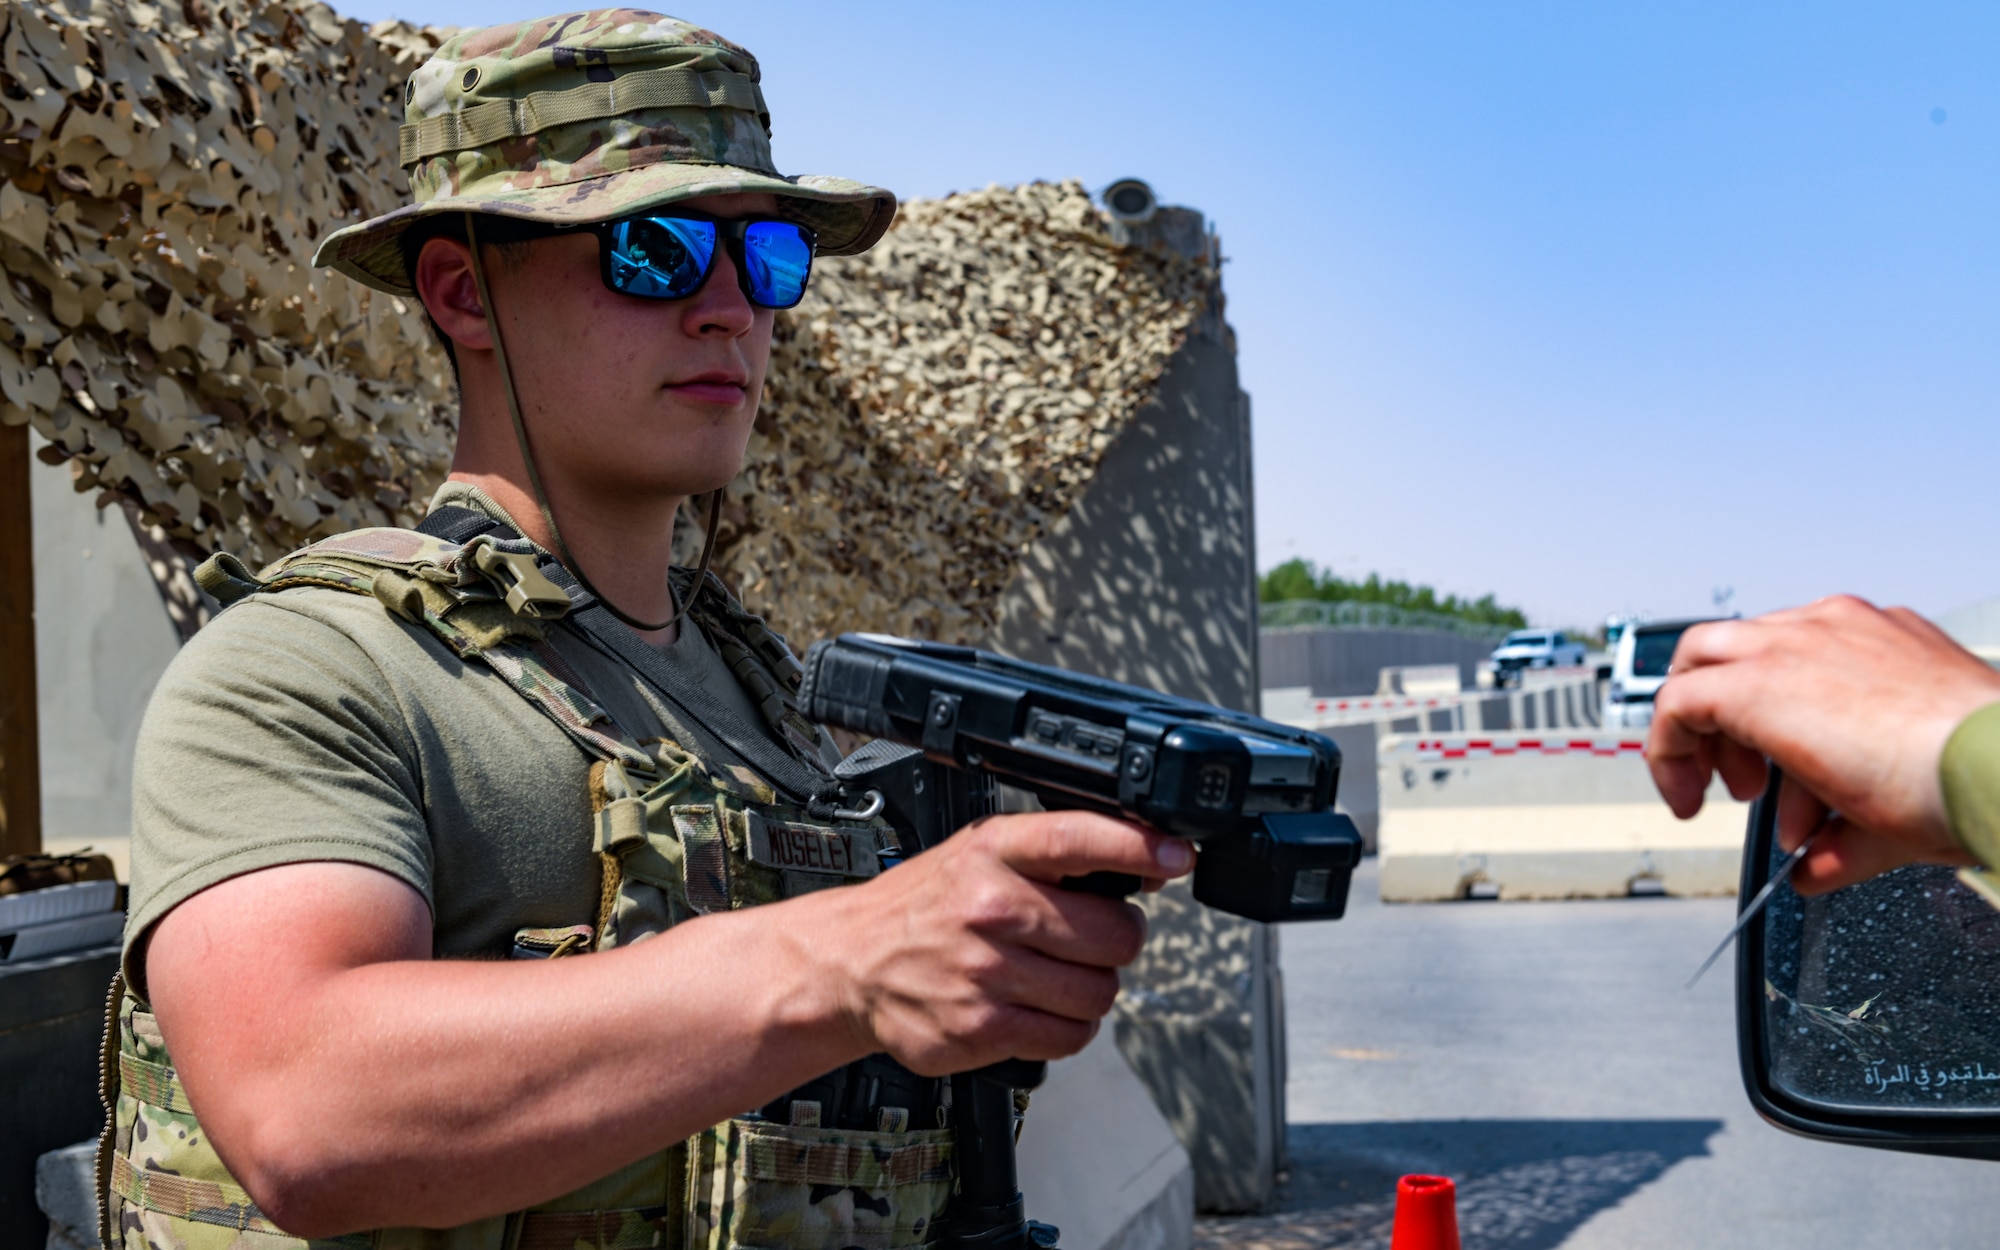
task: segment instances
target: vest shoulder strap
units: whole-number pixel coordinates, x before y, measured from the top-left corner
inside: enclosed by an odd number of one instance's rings
[[[782,635],[768,626],[762,617],[747,610],[710,571],[702,594],[692,600],[689,615],[706,634],[771,729],[801,754],[818,758],[823,731],[801,712],[796,698],[805,670]],[[687,603],[695,588],[692,571],[676,569],[672,573],[676,595]]]
[[[410,530],[382,527],[353,531],[317,542],[283,557],[253,575],[236,556],[219,552],[196,569],[197,584],[227,606],[258,596],[312,585],[373,597],[394,614],[430,632],[458,657],[482,662],[592,754],[650,774],[654,760],[598,703],[574,669],[548,641],[545,625],[570,611],[570,595],[543,575],[528,541],[481,534],[461,543]]]
[[[727,637],[748,657],[745,667],[731,669],[760,704],[762,715],[749,722],[696,683],[688,683],[665,665],[662,655],[619,622],[553,558],[543,555],[543,573],[568,593],[573,609],[564,621],[594,649],[631,667],[664,699],[716,737],[765,780],[814,812],[832,812],[836,784],[819,752],[819,732],[788,700],[798,681],[783,676],[784,666],[799,667],[777,635],[740,607],[713,573],[698,587],[689,571],[670,571],[680,602],[690,603],[689,616],[712,642]],[[449,505],[434,509],[419,527],[423,533],[449,541],[471,542],[479,535],[519,536],[481,512]],[[760,664],[775,664],[769,679],[756,672]],[[760,647],[773,655],[770,662],[756,658]],[[756,673],[761,689],[743,675]]]

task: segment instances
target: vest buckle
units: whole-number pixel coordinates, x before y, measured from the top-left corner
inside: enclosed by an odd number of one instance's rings
[[[567,593],[543,574],[531,554],[503,552],[490,543],[481,543],[474,548],[473,563],[483,573],[506,590],[506,605],[515,614],[539,620],[558,619],[567,613],[573,604]]]

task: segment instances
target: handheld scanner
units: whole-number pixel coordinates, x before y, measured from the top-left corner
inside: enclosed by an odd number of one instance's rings
[[[1341,761],[1338,747],[1320,735],[1198,702],[963,647],[870,634],[850,634],[812,646],[800,695],[803,711],[813,719],[915,748],[937,763],[982,774],[1033,793],[1049,808],[1085,808],[1124,816],[1202,844],[1194,882],[1196,898],[1220,909],[1259,920],[1338,918],[1344,910],[1348,879],[1361,851],[1360,837],[1349,819],[1332,811]]]

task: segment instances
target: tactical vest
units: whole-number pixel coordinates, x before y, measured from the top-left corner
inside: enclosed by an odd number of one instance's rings
[[[930,1241],[953,1187],[953,1142],[924,1082],[882,1058],[845,1070],[533,1209],[446,1230],[392,1229],[308,1242],[273,1225],[230,1175],[193,1115],[148,1004],[120,984],[113,988],[103,1073],[108,1122],[100,1149],[101,1224],[106,1250],[299,1250],[323,1247],[444,1250],[616,1250],[652,1246],[698,1250],[916,1247]],[[639,744],[613,721],[546,637],[572,600],[542,574],[531,543],[481,534],[459,545],[406,529],[360,530],[308,546],[253,576],[233,556],[217,556],[200,569],[201,584],[225,603],[314,585],[373,596],[396,615],[435,634],[456,656],[485,665],[564,729],[594,760],[587,774],[603,881],[598,914],[567,928],[521,930],[515,937],[515,957],[566,957],[641,941],[694,915],[755,905],[871,877],[897,844],[886,824],[803,809],[742,764],[720,767],[683,743]],[[791,698],[800,667],[780,638],[712,581],[688,615],[715,643],[778,740],[803,759],[818,742]],[[866,1099],[833,1105],[853,1085],[866,1087]],[[692,579],[676,570],[676,594],[692,594]],[[855,1104],[870,1120],[853,1128]],[[893,1093],[899,1071],[909,1096]]]

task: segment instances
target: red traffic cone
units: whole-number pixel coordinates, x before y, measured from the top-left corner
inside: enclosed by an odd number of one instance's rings
[[[1398,1180],[1391,1250],[1461,1250],[1455,1207],[1455,1185],[1450,1178],[1425,1175],[1405,1175]]]

